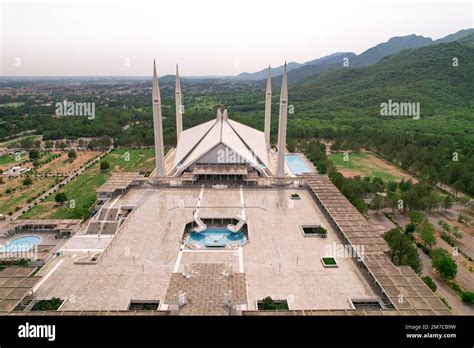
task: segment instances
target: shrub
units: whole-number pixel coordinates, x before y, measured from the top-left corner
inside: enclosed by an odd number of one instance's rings
[[[285,303],[275,303],[271,297],[269,296],[267,297],[265,297],[262,302],[262,309],[265,310],[288,310],[288,305]]]
[[[100,169],[103,171],[107,171],[110,167],[110,163],[107,161],[105,160],[101,162],[100,165]]]
[[[465,302],[472,305],[473,303],[474,305],[474,292],[466,291],[467,292],[463,292],[461,296],[461,299]]]
[[[62,302],[62,300],[58,298],[54,297],[49,300],[43,300],[39,301],[33,306],[32,310],[35,311],[53,310],[57,310],[60,306]]]
[[[431,277],[427,276],[423,277],[422,278],[422,279],[429,288],[434,292],[437,290],[437,286]]]

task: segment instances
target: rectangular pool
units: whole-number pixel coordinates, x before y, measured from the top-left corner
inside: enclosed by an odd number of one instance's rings
[[[299,155],[295,154],[286,154],[285,157],[286,162],[292,173],[295,175],[307,173],[312,173],[313,171],[309,168],[305,162]]]

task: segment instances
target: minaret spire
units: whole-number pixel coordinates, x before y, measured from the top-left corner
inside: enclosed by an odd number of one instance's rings
[[[182,103],[182,95],[180,79],[178,68],[178,65],[176,65],[176,79],[175,96],[176,118],[176,127],[177,141],[179,141],[179,138],[181,133],[183,129],[182,122],[182,116],[184,109]]]
[[[266,148],[269,152],[271,148],[270,139],[271,117],[271,100],[272,96],[271,77],[271,68],[269,65],[268,69],[268,73],[266,89],[265,104],[265,127],[264,125],[265,138]]]
[[[164,158],[163,131],[162,122],[161,99],[155,61],[154,59],[153,66],[152,95],[153,124],[154,128],[155,151],[156,165],[156,176],[161,177],[165,177]]]
[[[279,111],[279,118],[278,141],[278,148],[277,159],[278,157],[276,176],[282,179],[285,175],[285,160],[286,138],[287,123],[288,103],[288,97],[287,74],[287,65],[285,60],[284,70],[281,89]]]

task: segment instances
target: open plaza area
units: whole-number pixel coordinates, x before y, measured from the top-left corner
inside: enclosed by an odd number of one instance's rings
[[[247,300],[242,309],[255,310],[257,301],[269,296],[274,299],[288,300],[290,309],[350,309],[349,298],[374,297],[373,293],[361,274],[352,258],[338,258],[339,268],[325,268],[319,259],[342,243],[307,191],[299,189],[244,189],[243,193],[248,221],[249,243],[237,249],[212,249],[194,250],[183,248],[180,240],[184,227],[192,218],[201,188],[185,189],[135,189],[119,198],[115,205],[139,205],[136,211],[129,217],[122,230],[109,245],[98,263],[93,265],[75,264],[76,259],[105,247],[95,236],[76,236],[93,240],[86,248],[64,245],[62,256],[41,270],[41,277],[48,277],[43,286],[38,289],[38,296],[67,299],[62,308],[66,310],[127,310],[130,300],[164,300],[173,272],[183,272],[185,264],[206,263],[232,263],[232,272],[245,273]],[[204,189],[200,215],[204,218],[225,216],[232,217],[239,213],[240,205],[239,189],[211,189]],[[304,236],[300,225],[320,225],[328,227],[328,238],[321,238]],[[296,192],[301,196],[301,200],[291,200],[289,195]]]

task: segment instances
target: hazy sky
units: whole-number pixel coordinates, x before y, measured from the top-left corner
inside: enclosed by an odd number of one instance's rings
[[[365,2],[328,0],[324,1],[306,0],[184,0],[74,1],[0,1],[0,75],[34,76],[151,75],[152,59],[156,58],[159,75],[174,73],[174,65],[179,62],[181,75],[231,75],[246,71],[260,70],[269,64],[276,67],[286,60],[302,62],[340,51],[351,51],[358,53],[389,38],[413,33],[437,39],[459,30],[474,27],[473,3],[452,1],[383,1]]]

